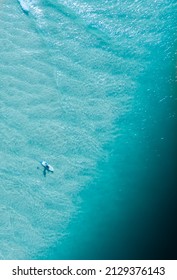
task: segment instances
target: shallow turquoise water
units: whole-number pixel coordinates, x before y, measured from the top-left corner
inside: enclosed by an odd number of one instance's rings
[[[173,135],[171,133],[175,114],[172,106],[175,101],[174,91],[176,2],[171,0],[150,2],[146,1],[51,1],[34,0],[28,1],[30,10],[29,15],[24,14],[17,1],[1,0],[0,18],[1,22],[0,32],[1,54],[0,64],[1,110],[1,141],[0,152],[3,163],[0,168],[1,176],[1,195],[0,200],[1,224],[0,247],[1,259],[70,258],[94,258],[110,258],[108,251],[99,248],[100,254],[96,254],[89,246],[96,247],[102,234],[102,243],[109,242],[110,232],[121,241],[131,219],[130,213],[135,213],[142,209],[149,209],[150,199],[144,207],[139,202],[150,196],[153,188],[149,189],[149,185],[145,183],[151,168],[156,175],[159,158],[163,156],[164,147],[168,147]],[[42,158],[54,165],[55,173],[44,177],[41,168],[37,169]],[[128,256],[128,248],[126,254],[120,245],[116,257]],[[112,229],[107,233],[108,226]]]

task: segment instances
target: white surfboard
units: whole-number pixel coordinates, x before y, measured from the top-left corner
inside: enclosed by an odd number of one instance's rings
[[[41,161],[41,165],[47,169],[48,171],[53,172],[54,172],[54,168],[45,161]],[[46,168],[48,165],[48,169]]]

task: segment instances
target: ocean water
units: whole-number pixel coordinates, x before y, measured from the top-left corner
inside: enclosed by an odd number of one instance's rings
[[[49,0],[25,0],[29,7],[29,14],[25,14],[17,0],[0,0],[1,7],[0,14],[0,131],[1,184],[0,207],[0,259],[77,259],[142,258],[146,256],[152,257],[154,251],[148,251],[144,244],[154,244],[159,233],[156,229],[163,224],[158,215],[163,215],[165,210],[170,204],[166,203],[166,197],[173,192],[174,167],[176,111],[175,76],[176,52],[176,16],[177,8],[176,1],[169,0],[147,1],[139,0],[135,1]],[[39,160],[46,160],[54,166],[54,173],[44,176]],[[150,238],[143,240],[147,227],[151,228],[155,229],[149,232]],[[154,257],[162,253],[159,242],[154,253]],[[164,215],[166,223],[168,217]]]

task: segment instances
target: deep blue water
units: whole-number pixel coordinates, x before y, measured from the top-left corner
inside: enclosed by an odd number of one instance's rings
[[[37,0],[25,1],[29,6],[29,14],[25,14],[16,0],[0,0],[1,4],[0,18],[1,22],[0,29],[1,57],[0,61],[1,119],[0,125],[1,183],[0,210],[0,253],[1,259],[80,259],[163,258],[173,257],[173,252],[163,247],[174,234],[172,217],[175,180],[176,102],[175,82],[176,48],[176,1],[168,0],[150,1],[71,1]],[[55,172],[44,177],[39,161],[45,159],[54,166]],[[169,229],[167,234],[165,227]]]

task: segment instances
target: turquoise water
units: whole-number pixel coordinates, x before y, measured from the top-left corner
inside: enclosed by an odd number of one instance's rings
[[[69,1],[35,0],[27,1],[30,11],[28,15],[23,12],[17,0],[1,0],[0,22],[0,41],[1,47],[0,72],[1,118],[0,151],[2,163],[0,167],[1,179],[0,213],[1,217],[0,250],[0,259],[97,258],[130,258],[136,255],[130,239],[124,238],[133,226],[134,217],[138,215],[139,219],[137,223],[141,224],[139,213],[145,213],[145,218],[153,216],[160,183],[155,182],[163,168],[159,170],[159,162],[173,154],[173,128],[176,116],[175,106],[176,98],[174,90],[176,36],[176,1],[162,0],[152,2],[144,1]],[[55,172],[44,177],[39,161],[44,159],[54,166]],[[165,184],[161,190],[165,196],[168,191]],[[115,251],[110,239],[118,242]],[[128,239],[128,245],[124,246]]]

